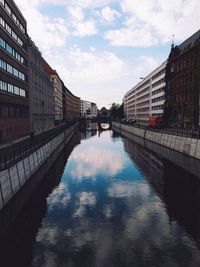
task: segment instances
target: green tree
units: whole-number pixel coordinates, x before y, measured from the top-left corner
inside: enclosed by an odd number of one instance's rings
[[[123,103],[121,104],[112,103],[110,110],[110,116],[113,118],[118,119],[122,119],[124,116],[124,107]]]

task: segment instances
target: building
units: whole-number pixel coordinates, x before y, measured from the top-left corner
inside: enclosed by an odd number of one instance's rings
[[[63,84],[64,92],[64,101],[65,105],[63,111],[64,117],[64,121],[67,122],[71,122],[76,120],[80,118],[80,98],[72,94],[70,90]]]
[[[123,99],[124,107],[124,113],[127,120],[132,119],[136,120],[138,124],[147,125],[150,116],[159,117],[163,116],[164,105],[165,99],[165,85],[166,87],[165,76],[166,66],[167,62],[166,61],[163,63],[146,77],[142,79],[143,80],[126,93]]]
[[[199,128],[200,120],[199,106],[200,82],[200,31],[198,31],[178,46],[172,45],[171,51],[169,55],[166,74],[166,98],[165,111],[167,122],[169,127],[188,128],[195,129]]]
[[[98,113],[98,111],[96,103],[91,103],[91,114],[93,117],[97,117]]]
[[[44,65],[44,61],[42,57],[41,53],[29,36],[28,41],[28,59],[29,81],[29,87],[30,109],[30,119],[31,131],[36,134],[42,132],[46,131],[54,127],[54,99],[53,95],[54,91],[53,85],[50,79],[50,77],[45,70],[43,66]]]
[[[80,107],[81,117],[87,117],[91,115],[91,102],[84,100],[80,100]]]
[[[26,37],[27,24],[25,19],[16,5],[13,0],[0,0],[0,142],[5,142],[20,138],[30,133],[29,108],[28,80],[27,55],[27,35]]]
[[[95,103],[88,101],[84,100],[80,100],[80,109],[81,117],[96,117],[97,115],[97,105]]]
[[[63,96],[63,83],[59,76],[57,72],[51,68],[49,64],[45,61],[44,62],[44,68],[48,74],[49,75],[50,75],[52,83],[53,83],[54,91],[53,95],[54,97],[54,115],[55,125],[57,125],[62,124],[64,120],[63,115],[63,101],[64,103]]]

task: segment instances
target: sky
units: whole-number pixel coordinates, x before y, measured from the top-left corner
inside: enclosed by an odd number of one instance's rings
[[[169,54],[172,41],[172,35],[174,35],[174,43],[178,45],[199,29],[200,21],[200,0],[194,0],[86,0],[14,0],[26,19],[28,27],[28,32],[32,39],[41,51],[43,56],[54,70],[55,68],[59,75],[69,90],[82,99],[97,103],[99,109],[104,106],[108,108],[113,102],[121,104],[124,94],[140,81],[140,77],[144,77],[166,60]]]

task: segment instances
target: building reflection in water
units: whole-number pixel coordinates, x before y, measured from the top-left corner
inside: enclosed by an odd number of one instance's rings
[[[199,266],[200,262],[199,239],[199,212],[198,201],[200,188],[198,179],[172,163],[162,156],[148,150],[141,145],[142,141],[138,139],[134,142],[111,132],[102,132],[101,137],[95,136],[89,139],[83,139],[80,146],[76,146],[69,158],[64,170],[64,166],[68,154],[63,154],[55,166],[39,188],[32,195],[26,206],[14,222],[9,233],[1,242],[1,252],[0,265],[5,266],[35,267],[42,266],[97,267],[118,267],[133,266],[144,267]],[[75,144],[79,143],[80,139],[76,138]],[[7,218],[2,216],[1,222]]]
[[[0,266],[5,267],[18,267],[16,266],[25,267],[31,265],[32,251],[32,246],[37,234],[38,230],[47,211],[47,197],[59,184],[68,158],[75,146],[80,143],[80,133],[76,133],[67,147],[62,152],[45,177],[41,180],[40,172],[33,177],[19,192],[16,196],[0,214]]]
[[[139,167],[155,191],[163,201],[165,204],[168,215],[171,221],[171,231],[173,231],[173,222],[178,222],[189,233],[200,249],[200,178],[200,163],[195,159],[186,157],[180,153],[167,149],[149,142],[146,146],[147,147],[151,148],[151,151],[140,144],[145,141],[137,137],[134,140],[133,136],[131,142],[128,138],[124,138],[124,145],[125,149],[133,160]],[[167,159],[176,159],[175,162],[178,163],[179,167]],[[161,152],[156,154],[152,150]]]

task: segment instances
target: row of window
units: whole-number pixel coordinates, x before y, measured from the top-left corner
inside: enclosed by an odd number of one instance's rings
[[[0,2],[4,8],[13,20],[17,26],[22,32],[23,33],[25,34],[25,29],[16,16],[5,0],[0,0]]]
[[[163,79],[165,78],[161,79],[158,81],[152,84],[152,88],[153,88],[161,84],[165,83],[165,79]]]
[[[155,103],[160,101],[165,100],[165,96],[162,96],[152,99],[152,103]]]
[[[0,80],[0,90],[13,94],[18,95],[22,97],[26,97],[26,92],[25,90],[11,84],[4,81]]]
[[[21,72],[17,69],[12,66],[4,61],[5,60],[0,59],[0,69],[2,69],[18,78],[24,81],[26,80],[26,78],[25,74]]]
[[[152,96],[153,96],[157,94],[161,93],[165,91],[165,87],[161,87],[163,88],[160,88],[152,92]]]
[[[153,105],[152,110],[163,110],[164,106],[165,105],[159,105],[158,106],[154,106]]]
[[[29,112],[28,107],[19,106],[15,105],[5,105],[1,103],[0,106],[0,118],[28,118],[29,116]]]
[[[24,44],[23,42],[19,37],[5,21],[1,16],[0,18],[0,24],[7,32],[20,46],[24,48]]]
[[[16,59],[22,64],[26,65],[26,61],[25,60],[16,50],[0,37],[0,47],[4,49],[6,51],[12,56]]]
[[[165,74],[165,69],[162,69],[161,71],[156,74],[152,77],[152,80],[154,80],[164,74]]]

